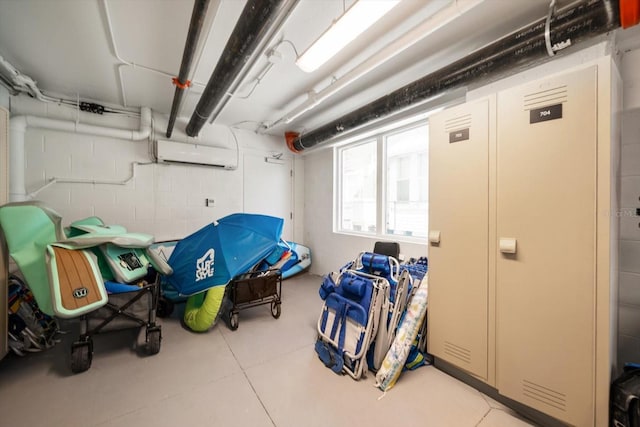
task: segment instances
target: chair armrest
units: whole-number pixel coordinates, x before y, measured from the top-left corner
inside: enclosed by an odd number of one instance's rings
[[[167,276],[173,274],[173,269],[168,264],[163,257],[159,255],[154,251],[147,248],[146,253],[152,266],[161,274]]]

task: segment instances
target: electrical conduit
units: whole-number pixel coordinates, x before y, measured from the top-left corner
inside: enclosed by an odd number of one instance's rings
[[[27,128],[37,128],[74,133],[84,134],[136,141],[147,139],[151,136],[151,110],[147,107],[142,107],[140,111],[140,125],[139,130],[131,130],[112,128],[95,125],[84,124],[75,122],[27,115],[21,115],[10,117],[10,133],[9,137],[10,151],[10,202],[28,200],[25,182],[25,135]]]

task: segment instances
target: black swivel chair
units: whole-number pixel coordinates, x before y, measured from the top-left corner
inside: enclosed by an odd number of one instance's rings
[[[385,242],[379,241],[375,243],[373,251],[374,253],[393,257],[397,260],[399,260],[400,250],[399,243],[395,242]]]

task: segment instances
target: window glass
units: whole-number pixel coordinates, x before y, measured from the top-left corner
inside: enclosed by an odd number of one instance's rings
[[[340,218],[340,230],[349,231],[376,233],[376,227],[377,161],[377,147],[376,140],[361,144],[341,149],[341,197],[340,204],[342,208]]]
[[[410,236],[425,238],[427,234],[428,212],[428,125],[422,125],[386,136],[386,193],[385,214],[386,234]]]
[[[335,202],[336,222],[334,228],[338,231],[367,234],[383,237],[395,237],[402,236],[409,239],[425,241],[427,236],[428,214],[428,125],[424,122],[412,126],[378,134],[374,139],[334,149],[338,159],[336,171],[337,188],[338,192]],[[378,152],[383,157],[379,163]],[[381,230],[376,226],[382,224]]]

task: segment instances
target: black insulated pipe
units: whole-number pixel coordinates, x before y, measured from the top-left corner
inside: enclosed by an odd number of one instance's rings
[[[451,64],[380,98],[340,118],[295,139],[292,143],[294,150],[298,152],[310,148],[335,137],[396,113],[450,90],[462,87],[483,79],[502,77],[508,71],[516,70],[548,56],[545,40],[546,17],[528,26],[478,50]],[[568,9],[561,11],[551,18],[550,37],[555,52],[570,46],[620,27],[618,2],[613,0],[588,0]]]
[[[258,46],[263,38],[277,18],[287,0],[248,0],[236,25],[194,111],[186,128],[187,135],[196,137],[217,105],[227,93],[228,89]]]
[[[175,91],[170,115],[166,133],[167,138],[171,137],[176,118],[182,102],[183,95],[188,83],[188,78],[190,71],[191,65],[196,49],[199,37],[209,4],[209,0],[195,0],[189,28],[186,41],[179,73],[177,79]]]

